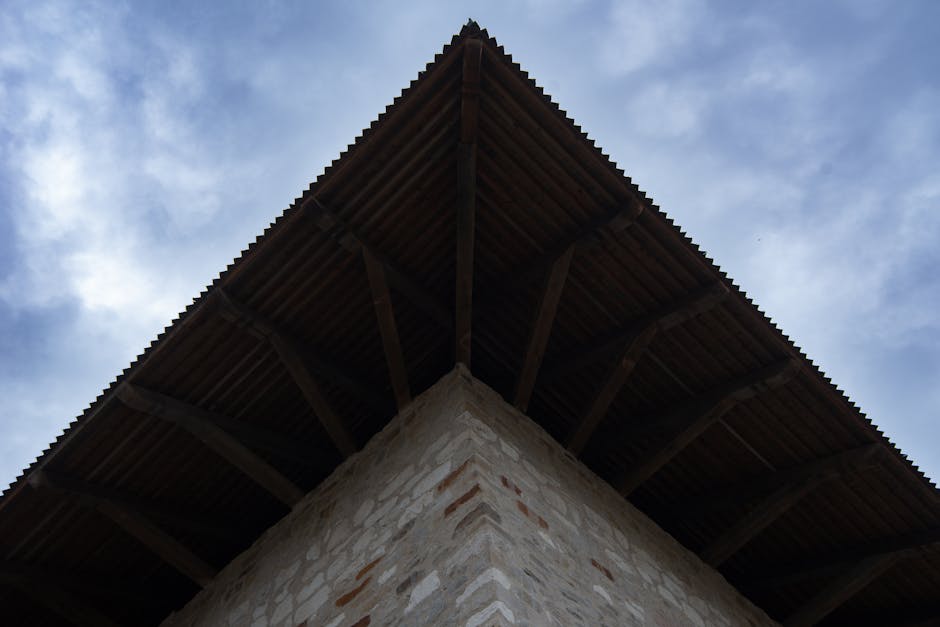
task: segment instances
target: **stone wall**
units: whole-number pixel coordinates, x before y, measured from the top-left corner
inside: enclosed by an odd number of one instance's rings
[[[184,608],[164,621],[166,626],[213,625],[294,626],[455,625],[776,625],[715,572],[685,549],[567,453],[542,430],[460,366],[420,397],[266,533]]]

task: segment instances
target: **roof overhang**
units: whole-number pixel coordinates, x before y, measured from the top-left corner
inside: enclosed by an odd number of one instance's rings
[[[459,362],[531,417],[674,536],[724,574],[773,617],[793,623],[887,624],[899,617],[937,617],[940,576],[938,491],[684,233],[632,183],[526,75],[488,34],[471,22],[369,128],[26,470],[0,500],[0,536],[3,540],[0,599],[13,623],[156,623],[181,604],[417,395]]]

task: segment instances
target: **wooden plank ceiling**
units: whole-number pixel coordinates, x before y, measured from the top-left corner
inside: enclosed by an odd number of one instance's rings
[[[940,507],[937,490],[654,204],[552,103],[487,33],[471,21],[357,141],[163,333],[11,487],[0,501],[0,599],[8,624],[156,624],[194,595],[207,581],[418,394],[460,362],[532,417],[602,477],[786,625],[910,624],[940,619]]]

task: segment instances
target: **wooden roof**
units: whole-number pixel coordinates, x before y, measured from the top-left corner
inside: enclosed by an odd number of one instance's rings
[[[22,474],[0,500],[0,605],[9,624],[156,624],[191,598],[214,574],[383,426],[400,407],[460,362],[519,407],[676,538],[718,569],[771,616],[792,625],[912,624],[940,618],[940,493],[688,237],[611,162],[488,35],[471,21],[356,141]]]

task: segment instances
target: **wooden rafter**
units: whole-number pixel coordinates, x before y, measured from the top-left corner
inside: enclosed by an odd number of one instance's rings
[[[144,515],[124,503],[107,498],[96,492],[83,490],[81,485],[77,482],[62,483],[55,480],[50,474],[40,470],[32,472],[28,480],[35,489],[51,489],[68,495],[84,506],[94,509],[107,517],[147,547],[162,559],[201,587],[205,587],[215,576],[216,570],[185,546],[160,528]]]
[[[655,507],[652,511],[654,518],[696,517],[730,507],[743,505],[765,496],[786,485],[811,480],[816,477],[831,478],[854,475],[881,465],[885,450],[878,442],[866,445],[751,478],[745,481],[691,497],[685,497],[663,507]]]
[[[46,577],[38,577],[28,571],[3,567],[0,571],[0,583],[14,587],[22,594],[78,627],[117,627],[118,623],[91,605],[83,598],[64,589]]]
[[[706,562],[715,567],[721,565],[743,546],[820,485],[840,478],[845,474],[867,467],[876,461],[883,449],[875,443],[852,451],[817,461],[813,466],[815,471],[807,474],[805,466],[802,473],[790,472],[791,478],[787,480],[780,480],[777,487],[757,504],[751,511],[703,548],[700,552],[700,557]]]
[[[784,627],[810,627],[828,615],[894,565],[898,560],[897,555],[879,555],[860,560],[857,564],[824,587],[820,592],[792,614],[783,623]]]
[[[390,378],[398,409],[402,409],[411,402],[411,393],[403,355],[384,267],[371,253],[367,248],[363,248],[362,253],[367,272],[375,310]]]
[[[311,350],[290,338],[287,342],[292,345],[294,351],[300,354],[304,363],[316,373],[334,382],[377,411],[384,414],[388,409],[387,402],[375,394],[375,385],[365,380],[345,366],[328,357]],[[286,338],[290,337],[249,307],[236,300],[224,288],[216,288],[213,293],[217,303],[222,306],[216,308],[224,318],[238,325],[259,339],[267,340],[273,334]]]
[[[494,91],[498,89],[512,95],[512,101],[505,103],[512,107],[510,111],[513,115],[522,118],[519,123],[537,127],[540,132],[554,139],[557,146],[553,151],[559,158],[568,159],[593,180],[592,184],[612,190],[622,190],[624,195],[628,195],[639,204],[649,203],[644,194],[635,189],[625,189],[623,173],[617,173],[603,154],[586,141],[582,141],[572,132],[571,125],[564,115],[559,115],[557,107],[545,106],[544,95],[541,90],[513,87],[519,80],[512,63],[498,62],[498,60],[487,67],[493,74]],[[610,196],[617,192],[604,192]]]
[[[638,331],[636,335],[628,342],[625,348],[606,377],[598,392],[592,400],[587,410],[579,420],[577,428],[568,438],[567,447],[575,456],[580,455],[585,446],[634,369],[642,354],[658,331],[657,325],[650,325]]]
[[[786,359],[758,371],[729,382],[716,391],[693,400],[664,418],[665,422],[678,424],[679,428],[671,437],[643,455],[617,483],[620,492],[626,497],[664,466],[674,457],[738,403],[789,381],[799,368],[799,362],[794,359]]]
[[[768,566],[765,571],[749,574],[746,588],[754,590],[776,589],[795,583],[813,579],[831,578],[848,571],[862,560],[880,556],[894,556],[899,560],[914,558],[926,551],[936,551],[940,546],[940,527],[907,534],[874,540],[848,548],[833,554],[813,557],[789,564],[779,564]]]
[[[41,479],[36,480],[42,485],[75,495],[81,495],[93,502],[108,501],[126,509],[134,510],[157,523],[182,529],[209,537],[218,538],[234,543],[241,543],[252,529],[237,518],[233,517],[218,518],[199,515],[180,507],[172,507],[165,504],[156,504],[118,490],[80,480],[76,478],[47,470],[43,470]]]
[[[314,196],[304,207],[305,213],[321,231],[328,234],[345,250],[352,254],[359,254],[365,250],[383,267],[389,287],[400,293],[441,327],[450,330],[454,327],[453,312],[433,294],[405,271],[379,251],[339,217],[335,210],[327,207],[325,203]]]
[[[600,350],[607,351],[613,346],[619,349],[619,356],[605,378],[604,382],[579,421],[576,430],[569,436],[567,447],[574,455],[580,455],[643,354],[657,334],[677,326],[714,306],[727,295],[728,289],[721,283],[716,283],[634,324],[624,332],[618,333],[616,338],[606,340]]]
[[[488,288],[487,293],[481,296],[475,307],[475,316],[485,315],[496,307],[502,306],[506,299],[528,285],[546,276],[564,256],[571,252],[575,255],[592,247],[598,241],[602,231],[607,230],[613,233],[619,233],[634,224],[643,211],[643,205],[637,204],[626,208],[619,207],[591,221],[585,226],[552,245],[542,254],[534,258],[523,266],[506,275],[499,283]]]
[[[557,357],[545,366],[543,378],[548,384],[598,361],[610,358],[619,353],[645,329],[655,325],[659,331],[667,330],[680,324],[691,318],[708,310],[720,303],[728,294],[728,288],[722,283],[714,283],[695,291],[654,313],[633,321],[622,327],[586,343],[584,347],[575,352]]]
[[[460,119],[460,140],[458,146],[455,304],[455,361],[471,367],[472,304],[475,233],[476,188],[477,180],[476,168],[481,66],[483,45],[479,39],[471,38],[464,42]]]
[[[705,546],[699,553],[701,559],[712,566],[717,568],[748,542],[826,480],[821,476],[807,480],[791,482],[782,486],[766,497],[746,515],[738,520],[718,537]]]
[[[224,290],[218,288],[215,292],[222,306],[221,314],[244,326],[257,335],[269,342],[297,385],[336,447],[344,457],[348,457],[358,450],[358,446],[343,422],[332,408],[315,377],[308,366],[302,349],[278,330],[272,323],[259,314],[236,300]]]
[[[117,397],[130,408],[177,425],[186,430],[236,467],[288,507],[292,507],[305,495],[303,491],[266,461],[253,452],[232,435],[219,426],[213,413],[162,394],[128,383],[122,383],[116,391]]]
[[[262,451],[282,460],[309,467],[313,467],[322,472],[326,472],[332,468],[332,451],[328,448],[324,450],[314,446],[306,445],[291,437],[249,424],[241,420],[236,420],[220,414],[213,413],[214,421],[217,425],[243,442],[249,444],[252,449]]]
[[[571,245],[552,265],[539,301],[526,352],[516,389],[514,405],[523,412],[527,410],[545,352],[575,249]]]

